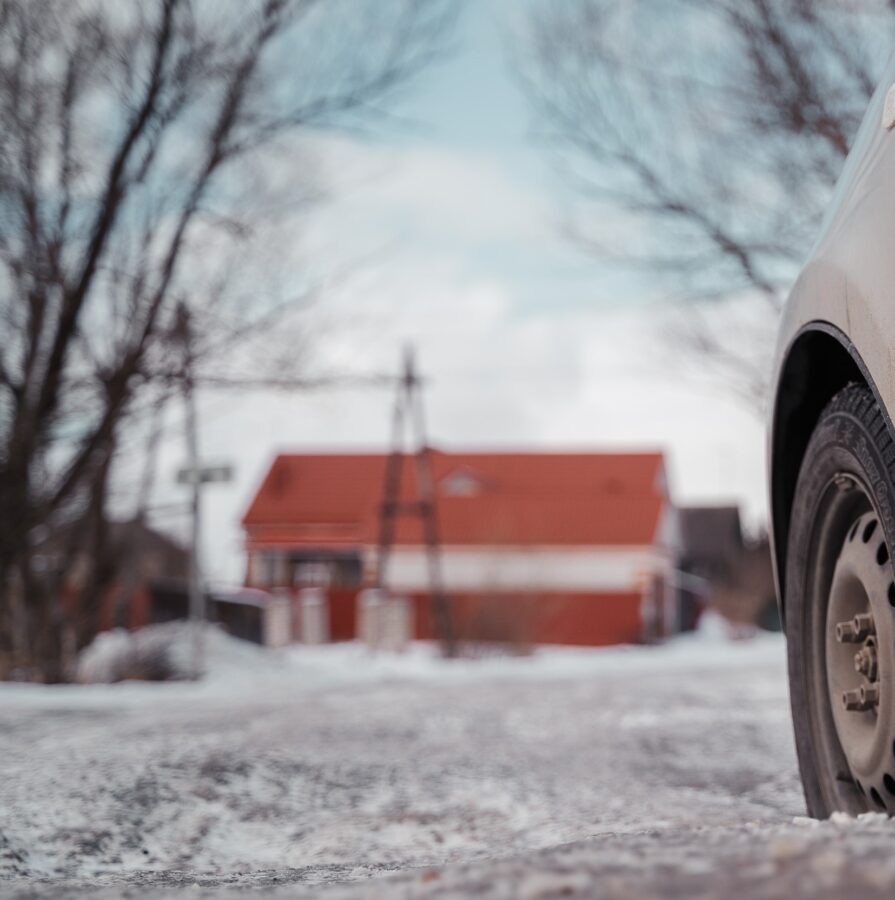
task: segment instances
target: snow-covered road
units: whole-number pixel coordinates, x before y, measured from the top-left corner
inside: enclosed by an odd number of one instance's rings
[[[0,893],[67,895],[79,889],[170,896],[198,883],[211,891],[264,888],[289,897],[332,893],[333,897],[374,896],[709,896],[796,893],[834,896],[854,870],[865,880],[867,894],[890,894],[895,875],[895,826],[880,818],[817,824],[806,821],[795,764],[786,698],[783,642],[777,637],[728,644],[695,636],[661,648],[602,651],[545,650],[533,658],[440,663],[422,646],[403,658],[369,658],[360,647],[345,645],[272,654],[218,639],[212,676],[205,684],[54,688],[0,686],[0,880]],[[857,866],[866,854],[876,862]]]

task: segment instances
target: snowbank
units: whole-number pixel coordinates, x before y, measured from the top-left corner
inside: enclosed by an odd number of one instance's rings
[[[148,681],[174,681],[194,679],[209,672],[218,677],[234,670],[249,672],[263,669],[270,660],[270,653],[260,646],[232,638],[217,626],[208,623],[198,627],[181,620],[147,627],[133,632],[121,628],[100,634],[81,654],[78,661],[76,680],[82,684],[108,684],[131,680]]]
[[[78,671],[80,685],[54,686],[0,684],[2,702],[56,702],[62,697],[79,705],[96,705],[252,694],[271,696],[385,682],[409,682],[458,684],[489,680],[526,680],[579,679],[610,674],[633,676],[658,672],[719,670],[758,664],[785,665],[784,638],[764,633],[747,640],[730,640],[723,622],[709,616],[700,630],[656,646],[578,647],[543,646],[527,657],[509,655],[444,660],[433,642],[414,642],[406,652],[397,654],[375,653],[357,642],[312,646],[295,645],[273,650],[230,637],[216,626],[206,625],[201,631],[202,679],[193,681],[193,628],[184,622],[153,626],[132,634],[118,629],[100,636],[82,655]],[[161,657],[172,677],[183,680],[165,683],[127,680],[136,674],[143,677],[146,664]]]

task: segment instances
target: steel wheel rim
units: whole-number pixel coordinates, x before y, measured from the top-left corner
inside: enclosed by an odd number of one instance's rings
[[[895,588],[887,543],[875,510],[866,510],[855,518],[841,543],[829,591],[824,632],[825,670],[829,703],[836,734],[849,771],[848,775],[870,806],[881,811],[895,811],[895,713],[892,700],[893,655],[895,648],[892,608],[895,604]]]

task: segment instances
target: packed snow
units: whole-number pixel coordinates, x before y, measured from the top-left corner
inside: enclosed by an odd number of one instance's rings
[[[557,897],[561,896],[716,895],[792,894],[888,893],[895,884],[895,863],[887,860],[895,829],[880,816],[815,823],[805,819],[787,707],[784,644],[779,635],[732,641],[713,623],[701,633],[654,647],[604,649],[542,648],[530,657],[496,655],[446,662],[430,644],[416,644],[404,655],[374,655],[358,644],[264,650],[210,629],[203,636],[206,676],[198,681],[41,686],[0,684],[0,878],[12,896],[89,894],[175,896],[188,888],[210,892],[263,889],[287,896]],[[81,673],[86,681],[107,675],[130,641],[161,639],[106,635]],[[176,659],[188,660],[192,635],[177,626],[162,633]]]

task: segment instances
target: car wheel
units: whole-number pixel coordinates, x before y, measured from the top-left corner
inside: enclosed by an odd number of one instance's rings
[[[791,701],[798,757],[809,814],[823,819],[836,810],[856,814],[873,810],[895,814],[895,582],[891,558],[895,505],[895,447],[882,411],[867,388],[853,383],[836,395],[823,412],[809,442],[798,476],[790,525],[785,578],[785,611]]]

